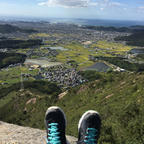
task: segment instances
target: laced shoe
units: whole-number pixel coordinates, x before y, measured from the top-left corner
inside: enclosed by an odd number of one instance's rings
[[[47,133],[47,140],[46,138],[47,144],[67,144],[65,133],[66,125],[66,120],[64,112],[58,107],[52,107],[48,108],[48,109],[45,115],[45,125]]]
[[[79,133],[78,140],[78,144],[97,144],[100,133],[101,121],[100,117],[98,113],[98,112],[91,110],[83,114],[79,122],[78,129]]]

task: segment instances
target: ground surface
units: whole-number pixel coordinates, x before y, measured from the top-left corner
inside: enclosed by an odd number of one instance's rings
[[[23,127],[15,125],[2,122],[0,122],[0,144],[45,144],[45,138],[46,134],[44,130],[35,129],[27,127]],[[67,138],[70,143],[71,144],[75,144],[77,139],[73,137],[69,136],[67,136]]]

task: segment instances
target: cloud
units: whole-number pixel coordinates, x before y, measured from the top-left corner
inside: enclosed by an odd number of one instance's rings
[[[101,11],[105,10],[103,9],[105,8],[100,8]]]
[[[92,0],[46,0],[48,1],[39,2],[38,5],[41,6],[56,7],[72,8],[76,8],[80,7],[78,8],[91,7],[101,7],[101,10],[103,10],[108,7],[118,7],[123,5],[121,3],[109,0],[96,0],[98,1]]]
[[[142,7],[138,7],[138,9],[144,10],[144,6],[140,6]]]
[[[137,8],[137,12],[140,13],[144,13],[144,6],[141,6]]]
[[[118,7],[120,8],[124,6],[125,4],[114,1],[108,0],[100,0],[98,5],[99,5],[101,11],[104,11],[106,9],[117,8],[115,7],[119,8]]]
[[[90,3],[90,1],[91,0],[49,0],[45,2],[41,2],[37,4],[41,6],[58,7],[56,6],[61,7],[69,8],[80,7],[87,7],[90,5],[88,4],[92,5],[96,5],[96,3]]]
[[[111,2],[110,5],[113,6],[122,6],[124,4],[117,2]]]

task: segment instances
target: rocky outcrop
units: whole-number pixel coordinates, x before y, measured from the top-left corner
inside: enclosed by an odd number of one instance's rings
[[[0,144],[46,144],[45,142],[45,138],[46,134],[45,130],[41,130],[32,128],[19,126],[12,124],[10,124],[3,122],[0,121]],[[70,144],[76,144],[77,139],[75,137],[67,136],[67,138]]]

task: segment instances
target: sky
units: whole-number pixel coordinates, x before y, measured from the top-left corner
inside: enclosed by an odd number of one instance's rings
[[[31,17],[52,18],[73,18],[92,19],[101,19],[122,20],[135,20],[144,21],[144,0],[0,0],[0,16],[12,16],[27,17]]]

